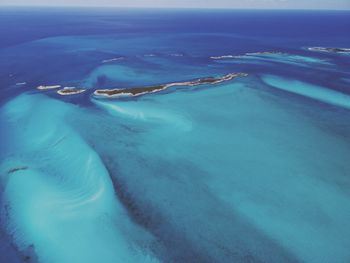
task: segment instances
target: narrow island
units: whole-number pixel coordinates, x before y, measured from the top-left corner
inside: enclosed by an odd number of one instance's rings
[[[170,83],[158,85],[142,87],[129,88],[117,89],[119,88],[111,89],[101,89],[95,90],[94,94],[95,96],[110,97],[133,96],[138,96],[150,93],[158,92],[169,88],[175,86],[194,86],[210,84],[212,85],[231,80],[238,77],[244,77],[248,75],[245,73],[232,73],[219,77],[209,77],[192,80],[191,81],[179,82]]]
[[[115,58],[107,59],[102,61],[102,63],[108,63],[116,61],[122,60],[125,58],[123,57],[117,57]]]
[[[221,56],[212,56],[209,58],[216,60],[223,59],[238,58],[242,56],[237,55],[223,55]]]
[[[283,54],[282,52],[278,51],[264,51],[260,52],[246,53],[245,55],[251,56],[258,55],[278,55]]]
[[[66,87],[62,89],[57,91],[57,93],[64,96],[67,95],[71,95],[78,94],[82,93],[86,91],[86,89],[71,87]]]
[[[263,52],[258,52],[246,53],[243,55],[231,55],[213,56],[209,57],[214,60],[227,59],[237,58],[241,58],[245,56],[249,56],[266,55],[270,55],[283,54],[282,52],[276,51],[261,51]]]
[[[36,88],[39,90],[45,90],[56,89],[61,87],[61,85],[51,85],[47,86],[41,85]]]
[[[335,53],[350,53],[350,48],[338,48],[330,47],[332,48],[328,47],[308,47],[310,48],[306,48],[310,51],[324,52]]]

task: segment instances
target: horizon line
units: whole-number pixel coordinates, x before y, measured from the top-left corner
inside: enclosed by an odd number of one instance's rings
[[[34,5],[22,5],[4,4],[0,4],[0,8],[4,7],[23,8],[88,8],[86,9],[95,8],[104,8],[127,9],[157,9],[174,10],[178,9],[183,10],[259,10],[266,11],[270,10],[281,11],[350,11],[350,8],[346,9],[342,8],[343,9],[315,8],[265,8],[235,7],[182,7],[180,6],[176,7],[154,6],[127,6],[105,5]]]

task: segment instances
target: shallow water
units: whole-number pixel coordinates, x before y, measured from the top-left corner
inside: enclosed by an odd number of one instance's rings
[[[350,60],[347,54],[318,53],[305,50],[307,46],[346,46],[350,39],[342,30],[349,16],[349,12],[286,12],[282,18],[278,12],[218,11],[158,11],[50,9],[42,11],[5,9],[6,16],[0,17],[5,22],[18,20],[22,26],[32,28],[27,35],[23,35],[20,27],[12,31],[0,27],[0,32],[7,37],[0,50],[0,75],[2,90],[0,117],[1,136],[0,163],[1,208],[0,262],[96,263],[101,262],[330,262],[341,263],[350,261],[350,191],[349,91],[348,86]],[[91,93],[97,88],[123,88],[161,84],[227,74],[234,72],[243,72],[249,75],[215,85],[178,86],[156,93],[116,99],[98,98]],[[57,85],[88,88],[84,94],[60,97],[54,90],[38,91],[36,85]],[[277,55],[244,55],[248,53],[265,51],[284,52]],[[212,56],[243,56],[238,58],[214,60]],[[253,17],[263,22],[254,26],[248,23]],[[299,21],[313,20],[301,30]],[[52,11],[61,16],[47,20]],[[272,29],[268,32],[261,31],[267,27]],[[118,57],[123,59],[103,62]],[[290,27],[288,32],[281,25]]]

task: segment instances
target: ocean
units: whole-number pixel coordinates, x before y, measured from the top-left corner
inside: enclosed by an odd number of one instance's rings
[[[273,263],[296,262],[318,263],[322,262],[343,263],[350,262],[350,46],[350,11],[225,10],[86,8],[47,8],[1,7],[0,12],[0,236],[0,262],[86,263],[147,262],[230,262]],[[63,87],[68,94],[58,94]],[[231,73],[242,73],[229,79]],[[96,91],[113,93],[99,95]]]

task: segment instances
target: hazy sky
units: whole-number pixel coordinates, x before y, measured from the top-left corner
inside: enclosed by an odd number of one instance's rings
[[[201,8],[275,8],[298,9],[350,9],[350,0],[0,0],[0,5],[27,5],[72,6],[109,6],[132,7],[178,7]]]

